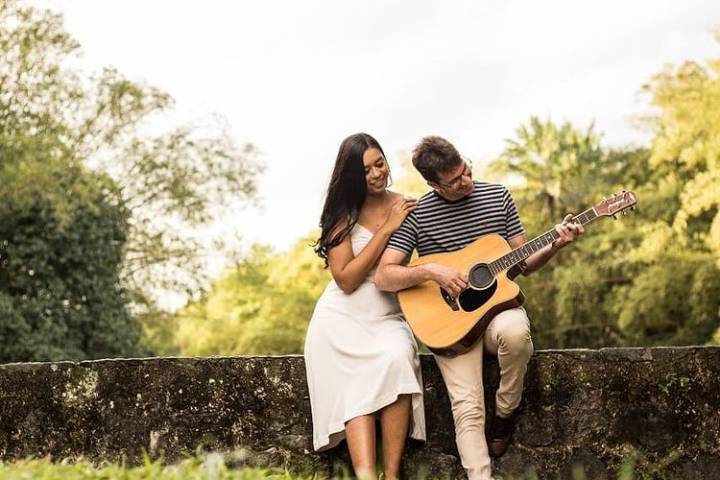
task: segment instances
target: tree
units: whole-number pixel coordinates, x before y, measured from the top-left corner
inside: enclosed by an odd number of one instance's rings
[[[119,193],[113,181],[106,176],[91,173],[78,166],[71,168],[50,162],[32,165],[30,160],[22,165],[30,170],[37,186],[33,187],[26,176],[17,174],[17,164],[3,161],[0,165],[0,176],[4,179],[0,188],[0,281],[0,362],[76,359],[137,355],[142,352],[139,346],[139,329],[128,311],[127,290],[120,284],[123,250],[127,236],[128,211],[120,204]],[[53,210],[53,197],[45,192],[42,186],[52,183],[66,192],[65,205],[68,209],[61,222]]]
[[[484,175],[492,179],[500,179],[509,184],[527,232],[530,238],[547,230],[568,213],[580,213],[614,191],[618,173],[627,166],[627,157],[619,155],[611,156],[603,151],[592,125],[582,132],[569,123],[557,125],[550,120],[542,121],[536,117],[531,117],[530,121],[516,129],[516,138],[508,139],[506,147],[498,158],[490,162]],[[597,278],[604,273],[588,265],[588,258],[594,251],[584,240],[578,246],[561,253],[542,269],[528,277],[518,279],[528,299],[526,307],[533,321],[537,346],[601,346],[613,343],[613,329],[608,320],[593,314],[600,290],[606,286]],[[594,235],[602,235],[604,225],[593,225]]]
[[[554,205],[563,207],[558,217],[568,211],[576,213],[595,204],[605,194],[623,189],[634,190],[640,198],[640,215],[627,217],[620,222],[599,221],[590,226],[581,241],[558,254],[546,267],[527,278],[518,279],[526,294],[528,310],[534,326],[536,347],[597,347],[617,345],[653,345],[706,343],[718,327],[718,313],[720,309],[720,272],[713,263],[706,243],[687,241],[690,235],[673,227],[683,207],[683,184],[695,175],[693,167],[683,171],[657,162],[656,142],[651,150],[640,148],[604,150],[586,134],[581,134],[568,124],[560,127],[534,120],[531,128],[520,127],[517,140],[509,141],[509,148],[490,167],[490,172],[506,174],[505,179],[520,184],[513,191],[518,201],[523,219],[531,218],[526,225],[530,237],[550,227],[532,222],[533,218],[545,218]],[[709,218],[704,224],[696,217],[694,229],[701,231],[709,226]],[[584,180],[572,180],[581,171]]]
[[[599,143],[599,138],[592,125],[584,132],[577,129],[567,122],[560,126],[549,120],[543,121],[536,117],[531,117],[529,124],[520,126],[516,131],[516,139],[508,139],[506,147],[499,158],[490,163],[487,173],[492,177],[503,176],[511,181],[519,179],[520,185],[513,190],[521,207],[531,207],[542,228],[547,225],[557,223],[567,212],[578,212],[594,199],[598,191],[602,191],[603,180],[608,173],[604,155]]]
[[[668,67],[656,76],[644,87],[659,112],[649,120],[656,133],[652,146],[650,168],[655,171],[647,192],[655,210],[652,222],[646,228],[647,238],[634,253],[635,257],[647,264],[650,269],[636,284],[636,288],[631,293],[648,308],[647,297],[652,294],[656,297],[654,304],[659,309],[643,315],[640,308],[633,309],[631,302],[622,313],[621,320],[636,333],[647,335],[649,327],[652,337],[679,343],[703,343],[720,337],[720,296],[718,288],[720,281],[720,80],[720,60],[714,59],[704,66],[688,61],[676,68]],[[651,313],[664,322],[665,334],[653,324]]]
[[[149,303],[149,291],[163,288],[196,292],[206,281],[202,254],[211,248],[216,251],[221,245],[206,245],[190,233],[219,216],[229,214],[240,201],[254,199],[256,178],[261,170],[252,145],[236,146],[220,122],[205,133],[189,125],[180,125],[155,135],[147,133],[158,130],[158,120],[172,108],[173,100],[167,93],[142,83],[128,80],[117,71],[109,68],[90,76],[72,66],[80,46],[64,29],[61,15],[23,5],[16,0],[0,2],[0,53],[3,59],[0,69],[0,141],[15,150],[11,161],[19,162],[32,152],[25,149],[42,146],[41,151],[70,166],[80,164],[108,174],[118,183],[123,208],[130,212],[129,229],[123,263],[123,281],[137,303]],[[74,204],[64,199],[64,192],[50,182],[46,187],[53,200],[51,208],[59,220],[67,219]]]
[[[256,245],[248,256],[233,269],[228,269],[212,286],[207,295],[199,301],[190,304],[180,311],[176,320],[178,325],[176,341],[181,353],[187,355],[242,354],[285,354],[302,352],[304,336],[316,302],[330,279],[328,271],[323,268],[323,263],[314,253],[310,245],[317,236],[312,235],[299,240],[291,250],[285,253],[274,253],[269,247]]]
[[[0,167],[0,257],[0,333],[4,349],[0,354],[3,360],[81,358],[138,354],[138,328],[127,309],[133,305],[133,314],[155,312],[151,292],[162,287],[196,293],[205,282],[202,254],[218,244],[207,246],[190,234],[220,215],[226,214],[240,202],[254,199],[256,178],[261,170],[252,145],[236,146],[220,123],[206,132],[184,124],[162,131],[157,120],[172,109],[171,96],[141,82],[132,82],[111,68],[90,76],[74,66],[80,45],[64,30],[62,16],[11,0],[0,2]]]
[[[680,235],[678,239],[686,244],[697,243],[693,248],[704,247],[714,252],[716,263],[720,267],[720,179],[720,60],[713,60],[705,67],[693,62],[687,62],[676,69],[669,68],[654,77],[645,88],[652,96],[652,103],[661,110],[652,121],[656,131],[650,165],[661,172],[663,183],[673,186],[678,193],[679,204],[672,220],[672,229]]]

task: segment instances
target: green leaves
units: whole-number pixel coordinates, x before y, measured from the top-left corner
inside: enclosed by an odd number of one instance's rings
[[[201,289],[207,281],[202,255],[224,249],[223,241],[208,245],[192,235],[199,228],[236,210],[241,203],[255,200],[255,181],[262,170],[252,145],[236,145],[220,120],[204,125],[202,129],[188,124],[167,124],[174,101],[169,94],[142,82],[130,80],[111,67],[90,75],[77,67],[76,56],[80,45],[65,32],[61,16],[11,0],[0,3],[0,51],[3,61],[0,71],[0,168],[18,194],[12,198],[29,208],[37,195],[42,196],[61,224],[70,220],[75,205],[66,188],[51,181],[37,183],[53,177],[35,174],[44,169],[58,172],[88,168],[105,174],[114,181],[111,190],[118,195],[112,200],[130,213],[122,279],[126,287],[146,293],[133,295],[132,299],[150,301],[151,293],[161,290],[184,291]],[[74,189],[70,194],[84,196],[82,190]],[[9,187],[0,187],[0,200]],[[88,200],[83,204],[92,209],[93,202]]]
[[[588,201],[605,181],[611,169],[606,168],[606,158],[599,145],[599,138],[595,133],[592,125],[583,133],[568,123],[558,126],[549,120],[543,122],[536,117],[531,117],[529,124],[520,126],[516,131],[516,139],[507,139],[507,145],[501,156],[489,165],[487,173],[492,177],[499,177],[511,182],[520,183],[513,191],[520,209],[525,210],[527,206],[533,210],[532,220],[537,222],[534,226],[556,223],[562,216],[562,212],[579,211],[582,206],[587,207]]]
[[[190,124],[161,129],[157,118],[173,106],[172,97],[156,88],[128,79],[115,69],[107,68],[92,76],[75,67],[79,44],[64,30],[62,16],[9,0],[0,3],[0,179],[0,316],[0,360],[50,360],[132,355],[142,352],[138,345],[139,329],[129,312],[131,302],[138,313],[154,311],[150,293],[160,288],[196,292],[206,280],[202,255],[210,248],[188,233],[237,207],[238,203],[254,199],[255,181],[261,170],[251,146],[236,146],[219,122],[201,132]]]
[[[315,303],[330,279],[329,273],[323,269],[323,263],[310,248],[312,237],[301,238],[288,253],[274,253],[267,247],[255,246],[247,258],[234,269],[229,269],[215,282],[205,298],[189,305],[177,314],[178,328],[176,340],[183,355],[244,354],[282,354],[302,352],[305,332],[313,311]]]
[[[720,266],[720,178],[720,61],[714,60],[703,66],[693,62],[686,62],[675,69],[669,68],[654,77],[646,89],[652,96],[653,104],[660,108],[660,114],[653,120],[657,134],[653,144],[651,163],[664,177],[677,178],[679,182],[679,205],[672,222],[673,227],[679,235],[698,243],[714,252],[716,263]]]
[[[638,213],[616,222],[598,221],[588,226],[586,236],[560,253],[539,272],[518,280],[525,291],[537,347],[598,347],[620,345],[702,344],[710,341],[720,325],[720,297],[717,293],[720,274],[708,245],[713,240],[719,182],[715,170],[705,171],[696,149],[707,145],[699,131],[678,133],[677,126],[662,127],[651,151],[635,148],[603,150],[591,129],[581,133],[568,124],[559,126],[533,118],[528,126],[522,126],[503,154],[490,165],[489,171],[519,185],[513,192],[530,236],[540,233],[569,212],[578,212],[596,203],[601,197],[622,189],[635,190],[640,200]],[[693,106],[695,114],[706,120],[712,116],[695,111],[716,107],[704,105],[706,97],[692,90],[707,86],[705,81],[688,84],[687,74],[695,80],[702,70],[693,69],[679,73],[680,79],[664,78],[662,98],[668,101],[670,88],[683,88],[683,98],[702,99]],[[690,121],[691,115],[665,114],[660,115],[660,125],[667,121]],[[693,147],[683,151],[678,145],[679,138]],[[674,136],[664,135],[672,130]]]
[[[13,189],[13,183],[4,183],[6,202],[0,204],[0,339],[0,362],[17,361],[80,359],[135,355],[139,353],[139,328],[129,314],[127,293],[119,281],[127,230],[128,212],[113,202],[113,191],[108,189],[107,179],[101,175],[94,175],[81,169],[69,169],[65,171],[51,171],[52,176],[36,171],[33,178],[40,184],[55,182],[69,193],[80,191],[82,195],[70,195],[65,199],[67,210],[59,217],[52,204],[54,197],[41,195],[26,197],[26,189]]]

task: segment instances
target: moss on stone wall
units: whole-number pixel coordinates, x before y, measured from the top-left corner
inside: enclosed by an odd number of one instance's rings
[[[235,463],[262,466],[286,466],[305,473],[317,472],[326,476],[347,471],[348,457],[345,447],[323,454],[312,453],[310,408],[302,356],[278,357],[164,358],[0,365],[0,458],[10,460],[32,455],[59,458],[84,456],[94,459],[138,461],[144,452],[172,460],[198,448],[244,452],[233,457]],[[615,479],[624,462],[630,462],[642,478],[720,478],[720,348],[682,348],[537,351],[530,364],[514,442],[506,455],[494,463],[495,470],[512,478],[573,478],[574,472],[582,470],[588,479]],[[455,448],[453,424],[446,392],[432,356],[423,356],[428,443],[409,443],[405,465],[409,478],[455,478],[463,476]],[[497,361],[490,357],[486,361],[486,403],[491,410],[498,379]]]

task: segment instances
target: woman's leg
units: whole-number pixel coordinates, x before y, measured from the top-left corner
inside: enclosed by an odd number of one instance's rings
[[[412,406],[411,395],[405,394],[399,396],[395,402],[383,408],[380,413],[381,432],[382,436],[383,462],[383,468],[386,480],[395,480],[399,477],[401,461],[408,433],[410,419]]]
[[[368,480],[376,478],[376,473],[375,418],[373,415],[364,415],[352,419],[346,423],[345,428],[346,438],[355,474],[359,480]]]

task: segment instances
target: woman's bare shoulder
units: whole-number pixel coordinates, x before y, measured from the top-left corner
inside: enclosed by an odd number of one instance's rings
[[[401,193],[388,190],[388,193],[390,196],[391,201],[394,202],[402,198],[411,199],[415,199],[411,196],[407,195]]]

